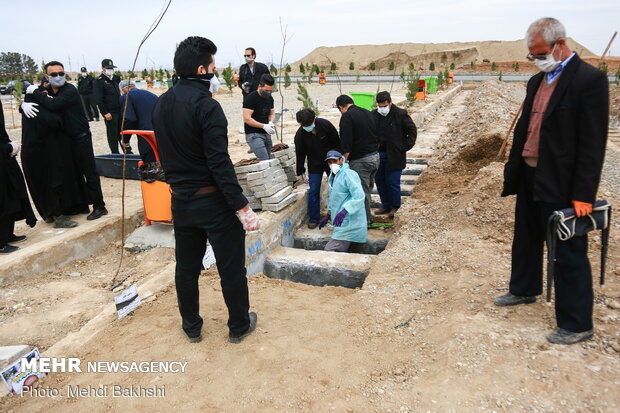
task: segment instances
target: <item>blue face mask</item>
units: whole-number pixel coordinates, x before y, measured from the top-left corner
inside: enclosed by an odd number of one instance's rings
[[[303,129],[307,132],[311,132],[315,129],[315,125],[313,124],[309,126],[302,126]]]

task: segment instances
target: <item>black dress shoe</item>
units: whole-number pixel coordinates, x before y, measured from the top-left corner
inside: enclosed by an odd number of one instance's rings
[[[536,302],[536,297],[532,296],[518,296],[509,292],[505,294],[497,297],[494,302],[496,306],[510,306],[524,304],[530,304]]]
[[[89,215],[87,216],[87,220],[94,220],[99,218],[103,216],[108,214],[108,212],[106,208],[104,207],[100,207],[102,208],[97,208],[93,210],[93,212]]]
[[[13,234],[9,237],[8,242],[11,243],[17,243],[25,241],[28,238],[24,235],[20,236]]]
[[[1,248],[0,249],[0,254],[6,254],[14,252],[18,250],[19,248],[20,247],[9,245],[8,244]]]
[[[238,335],[235,335],[231,333],[229,333],[229,337],[228,341],[231,343],[240,343],[243,339],[249,335],[255,330],[257,322],[257,314],[254,312],[250,312],[249,315],[250,320],[250,324],[248,328],[245,332]]]
[[[580,332],[575,333],[561,328],[559,328],[553,332],[546,337],[549,342],[556,344],[560,344],[567,345],[574,344],[579,342],[588,340],[593,337],[593,331],[591,330]]]

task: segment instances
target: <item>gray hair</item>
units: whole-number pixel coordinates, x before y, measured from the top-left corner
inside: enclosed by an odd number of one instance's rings
[[[527,30],[525,39],[527,47],[530,47],[533,43],[535,37],[540,35],[547,44],[547,45],[552,46],[559,38],[566,38],[566,31],[561,22],[554,18],[546,17],[537,20],[532,23]]]
[[[135,83],[132,81],[125,79],[120,81],[119,86],[120,89],[136,87]]]

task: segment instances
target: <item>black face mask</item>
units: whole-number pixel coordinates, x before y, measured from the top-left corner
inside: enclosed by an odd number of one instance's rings
[[[263,98],[267,98],[270,97],[272,92],[270,91],[265,90],[261,90],[260,94]]]
[[[181,78],[190,79],[198,79],[204,81],[210,81],[211,77],[212,79],[214,75],[214,73],[207,73],[205,74],[197,74],[190,76],[181,76]]]

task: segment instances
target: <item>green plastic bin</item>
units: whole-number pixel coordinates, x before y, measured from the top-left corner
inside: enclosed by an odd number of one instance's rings
[[[352,97],[355,105],[366,109],[371,111],[374,104],[374,100],[376,95],[375,93],[361,92],[349,92]]]
[[[426,81],[427,93],[431,94],[437,92],[437,77],[426,77],[425,79]]]

